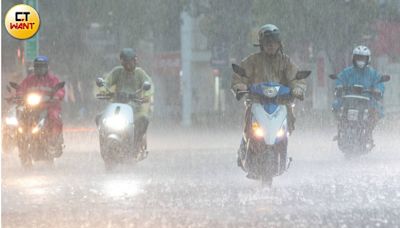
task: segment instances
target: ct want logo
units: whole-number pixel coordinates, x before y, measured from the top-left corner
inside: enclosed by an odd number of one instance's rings
[[[40,25],[40,18],[38,12],[32,7],[28,5],[24,4],[20,4],[12,7],[7,13],[5,17],[5,26],[9,34],[13,37],[17,39],[22,39],[20,40],[28,39],[34,36],[38,32]]]

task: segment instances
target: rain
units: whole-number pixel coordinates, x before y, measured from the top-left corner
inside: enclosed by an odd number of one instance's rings
[[[1,53],[1,109],[2,119],[1,182],[1,227],[8,227],[400,227],[400,73],[400,0],[279,0],[197,0],[124,0],[116,1],[96,0],[74,1],[10,0],[1,2],[2,20]],[[232,64],[239,64],[249,55],[263,51],[259,44],[259,29],[266,24],[273,24],[279,28],[282,50],[300,70],[312,72],[305,80],[304,100],[294,99],[295,131],[283,135],[288,138],[286,170],[274,176],[271,184],[264,184],[263,177],[251,178],[239,166],[237,159],[245,127],[246,99],[237,100],[231,90],[233,75]],[[146,137],[148,153],[137,161],[121,161],[108,167],[101,153],[102,127],[106,126],[106,119],[99,119],[112,101],[95,98],[101,91],[98,78],[106,78],[115,67],[121,66],[120,53],[123,48],[133,48],[137,56],[136,64],[150,76],[154,95],[151,100],[151,115]],[[62,111],[64,145],[63,154],[52,163],[34,160],[32,167],[26,168],[21,164],[18,147],[18,135],[10,140],[9,115],[15,108],[9,98],[16,94],[10,82],[19,83],[33,72],[33,60],[38,54],[49,57],[49,69],[64,83],[65,95],[61,103]],[[385,112],[373,132],[373,148],[363,155],[346,156],[338,140],[338,120],[332,110],[337,90],[329,75],[337,75],[345,68],[353,65],[353,49],[359,45],[367,46],[370,50],[369,67],[373,67],[381,75],[390,75],[390,80],[386,82],[383,98],[379,102]],[[40,16],[40,29],[34,37],[26,40],[14,39],[7,31],[4,20],[8,11],[14,6],[23,3],[34,6]],[[120,105],[117,112],[126,110]]]

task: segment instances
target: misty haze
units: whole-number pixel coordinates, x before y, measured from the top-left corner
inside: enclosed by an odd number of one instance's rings
[[[400,227],[400,0],[283,0],[279,1],[267,0],[126,0],[116,1],[96,0],[74,1],[10,0],[1,2],[3,25],[6,12],[15,5],[24,3],[34,6],[40,15],[40,30],[32,39],[16,40],[2,27],[1,89],[2,139],[1,165],[2,179],[1,213],[2,227]],[[39,82],[50,75],[58,78],[52,85]],[[57,120],[62,121],[62,135],[56,136]],[[35,101],[48,105],[35,110]],[[40,98],[30,96],[33,89]],[[47,95],[37,92],[45,87]]]

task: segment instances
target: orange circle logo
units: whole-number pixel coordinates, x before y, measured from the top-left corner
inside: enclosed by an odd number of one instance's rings
[[[28,5],[24,4],[20,4],[12,7],[7,13],[5,17],[5,26],[9,34],[13,37],[17,39],[22,39],[20,40],[28,39],[34,36],[38,32],[40,25],[40,18],[38,12],[32,7]]]

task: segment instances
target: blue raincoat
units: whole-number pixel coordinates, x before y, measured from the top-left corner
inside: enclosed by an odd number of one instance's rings
[[[381,76],[376,70],[369,66],[362,69],[352,66],[346,68],[338,74],[338,78],[336,81],[336,87],[337,89],[350,86],[357,85],[363,85],[364,89],[368,89],[374,91],[380,92],[381,96],[383,96],[384,90],[384,83],[377,83],[381,78]],[[379,112],[381,119],[383,116],[383,107],[376,99],[371,96],[366,94],[367,96],[371,98],[370,103],[371,107]],[[338,96],[334,101],[332,105],[334,111],[337,111],[342,105],[342,99]]]

